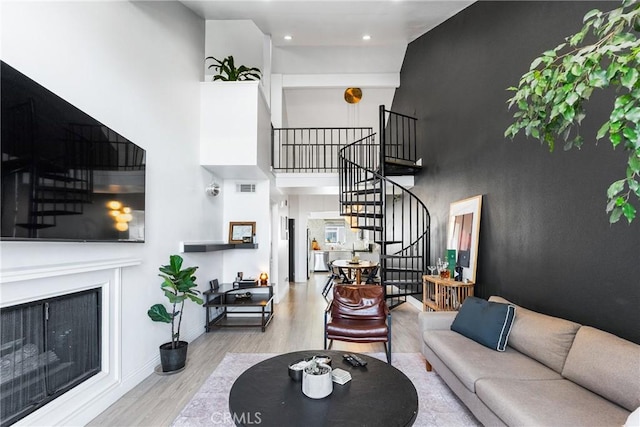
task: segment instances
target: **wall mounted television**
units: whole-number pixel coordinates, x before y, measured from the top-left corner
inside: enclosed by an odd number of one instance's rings
[[[89,241],[144,242],[145,198],[145,150],[77,108],[1,60],[0,78],[1,116],[1,241]]]

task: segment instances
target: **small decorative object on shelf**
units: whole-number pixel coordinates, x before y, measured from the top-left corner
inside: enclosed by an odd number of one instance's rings
[[[266,272],[262,272],[259,277],[261,286],[266,286],[268,283],[268,275]]]
[[[252,295],[252,293],[247,291],[247,292],[236,294],[235,295],[236,300],[243,300],[250,299]]]
[[[229,243],[256,243],[255,241],[256,223],[254,222],[230,222],[229,227]],[[243,241],[245,237],[253,240],[247,242]]]

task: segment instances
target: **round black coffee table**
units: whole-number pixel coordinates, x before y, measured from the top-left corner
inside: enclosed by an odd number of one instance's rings
[[[378,426],[382,427],[403,426],[411,426],[416,419],[418,408],[418,399],[416,390],[411,381],[398,369],[380,360],[365,355],[357,354],[368,363],[365,367],[353,367],[342,359],[345,352],[322,350],[315,350],[283,354],[258,363],[241,374],[234,383],[231,389],[229,399],[230,412],[236,425],[241,426],[253,425],[286,427],[305,426]],[[352,374],[352,380],[343,385],[333,383],[333,393],[324,399],[311,399],[302,393],[301,382],[294,381],[288,375],[288,365],[298,360],[315,355],[329,355],[332,359],[332,367],[344,369]]]

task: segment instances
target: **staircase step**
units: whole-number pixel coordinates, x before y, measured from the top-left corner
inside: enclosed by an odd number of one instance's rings
[[[377,201],[340,201],[340,204],[346,206],[360,205],[365,206],[382,206],[383,202],[381,201],[375,200]]]
[[[83,213],[81,212],[74,211],[60,210],[44,210],[36,213],[37,216],[56,216],[75,215],[79,215]]]
[[[385,157],[385,175],[389,176],[410,175],[414,175],[422,170],[422,166],[417,164],[413,161],[397,158],[389,157]]]
[[[355,182],[354,184],[356,185],[363,184],[377,183],[381,182],[381,178],[376,176],[371,176],[373,177],[363,179]]]
[[[397,298],[398,297],[386,296],[387,304],[390,310],[395,308],[400,305],[406,302],[406,300],[405,299]]]
[[[382,231],[382,226],[375,226],[363,225],[359,225],[351,228],[366,230],[377,231]]]
[[[423,258],[423,255],[399,255],[393,254],[389,255],[385,254],[381,254],[380,257],[382,259],[419,259]]]
[[[385,285],[389,285],[399,287],[405,287],[410,286],[421,285],[423,281],[399,280],[394,280],[390,279],[392,280],[387,280],[383,281],[384,286]]]
[[[389,272],[406,272],[423,273],[423,271],[422,269],[400,268],[392,267],[394,268],[386,268],[386,271]]]
[[[61,175],[53,173],[44,173],[39,175],[40,178],[48,179],[61,182],[87,182],[87,180],[85,179],[81,179],[63,175]]]
[[[386,241],[382,242],[382,241],[375,240],[375,243],[382,245],[382,244],[389,245],[397,244],[401,244],[404,242],[400,241]]]
[[[371,188],[369,189],[356,190],[346,191],[349,193],[356,195],[376,194],[380,194],[382,190],[379,188]]]
[[[16,226],[29,229],[41,229],[53,227],[56,225],[54,224],[41,224],[21,223],[17,223]]]
[[[86,199],[78,198],[71,199],[55,198],[35,198],[34,201],[38,203],[62,204],[79,204],[90,203],[90,200]]]
[[[56,192],[61,193],[88,193],[88,189],[86,188],[68,188],[64,187],[48,186],[37,186],[37,190],[40,191]]]
[[[341,212],[340,215],[342,216],[346,216],[360,218],[369,218],[380,219],[384,218],[384,215],[380,213],[368,213],[364,212],[358,213],[347,213]]]

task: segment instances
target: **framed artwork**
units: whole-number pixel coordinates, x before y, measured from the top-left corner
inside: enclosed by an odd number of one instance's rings
[[[467,199],[451,203],[450,209],[448,229],[447,250],[451,249],[456,250],[457,261],[463,269],[462,276],[462,280],[475,283],[476,277],[477,256],[482,199],[482,195],[478,195]]]
[[[229,243],[242,243],[247,241],[252,241],[253,235],[255,234],[255,230],[256,222],[230,222],[229,229]]]

